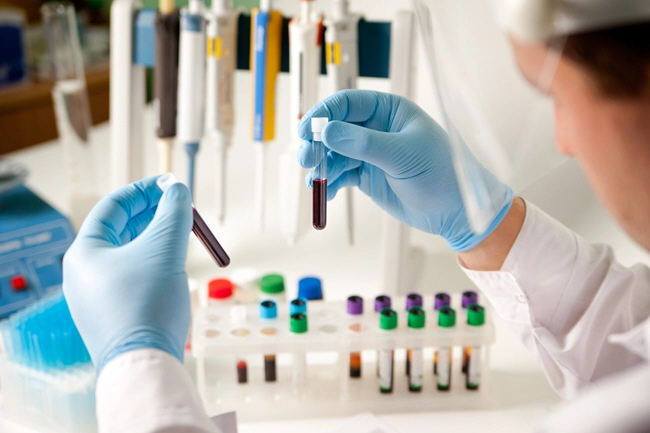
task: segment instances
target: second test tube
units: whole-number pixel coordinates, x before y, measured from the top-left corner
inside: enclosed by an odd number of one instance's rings
[[[323,129],[328,122],[328,118],[318,118],[316,117],[311,119],[312,132],[313,136],[312,143],[312,150],[315,160],[319,162],[312,171],[313,210],[313,227],[319,231],[325,228],[327,220],[327,153],[324,145],[322,141],[321,133]]]

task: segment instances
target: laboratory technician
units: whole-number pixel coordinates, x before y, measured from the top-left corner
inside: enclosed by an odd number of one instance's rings
[[[449,122],[444,129],[409,99],[370,91],[343,91],[321,102],[304,117],[298,133],[308,143],[311,138],[309,118],[327,116],[331,120],[321,134],[329,151],[329,199],[342,187],[356,186],[387,212],[417,229],[444,237],[455,252],[463,269],[540,360],[553,387],[569,401],[539,424],[538,432],[650,432],[650,268],[640,264],[628,269],[618,264],[610,247],[591,244],[519,196],[479,163],[461,141],[466,137]],[[192,220],[190,195],[186,187],[176,183],[163,194],[152,177],[124,187],[101,201],[89,215],[64,260],[64,292],[75,321],[98,370],[97,409],[100,432],[217,432],[204,412],[197,391],[181,363],[190,317],[185,261]],[[629,235],[650,251],[650,0],[504,0],[505,28],[522,75],[553,100],[558,151],[577,158],[601,201]],[[316,164],[306,143],[299,152],[300,163],[307,168]],[[435,1],[414,1],[422,17]]]

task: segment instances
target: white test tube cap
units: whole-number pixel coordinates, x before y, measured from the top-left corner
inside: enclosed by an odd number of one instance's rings
[[[160,176],[156,182],[159,188],[164,192],[172,185],[179,182],[173,173],[169,172]]]
[[[325,126],[329,121],[327,117],[313,117],[311,120],[311,124],[313,136],[313,140],[318,141],[322,141],[321,136],[322,131]]]

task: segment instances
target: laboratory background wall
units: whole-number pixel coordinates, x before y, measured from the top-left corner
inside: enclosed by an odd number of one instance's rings
[[[277,201],[278,157],[290,142],[290,136],[296,132],[289,129],[289,78],[287,74],[279,75],[277,91],[277,137],[269,146],[268,194],[267,227],[263,233],[258,230],[253,204],[255,180],[253,144],[250,137],[250,77],[248,71],[237,71],[236,76],[236,124],[229,163],[228,182],[228,207],[225,224],[219,228],[215,213],[215,181],[213,173],[216,162],[215,147],[203,141],[198,158],[195,204],[209,224],[215,227],[219,237],[231,256],[233,268],[252,265],[262,272],[278,271],[286,275],[290,295],[295,292],[295,284],[298,278],[307,274],[323,276],[326,296],[329,288],[340,297],[345,293],[362,293],[369,297],[380,292],[380,233],[382,212],[362,193],[355,191],[356,225],[355,246],[348,246],[344,216],[344,202],[340,196],[330,203],[328,227],[323,232],[311,231],[294,246],[289,247],[279,228],[279,214],[272,209]],[[576,162],[569,160],[546,176],[518,193],[592,242],[607,243],[613,246],[621,262],[627,266],[640,261],[650,263],[650,256],[642,250],[621,230],[598,202]],[[416,230],[411,230],[411,243],[426,255],[422,273],[410,289],[428,294],[441,290],[457,292],[472,286],[456,263],[456,256],[442,239]],[[62,166],[50,163],[57,158],[58,144],[45,148],[34,148],[8,155],[28,164],[32,173],[27,183],[60,209],[67,210],[67,188]],[[389,0],[351,0],[351,10],[362,12],[367,20],[390,21],[399,9],[411,8],[410,2]],[[421,48],[418,48],[414,100],[436,117],[438,112]],[[97,149],[95,160],[102,193],[109,193],[108,125],[104,124],[94,130],[93,145]],[[193,238],[188,263],[188,274],[200,280],[228,274],[229,270],[217,269]],[[145,116],[147,174],[156,174],[157,159],[151,106]],[[175,145],[173,169],[182,180],[186,177],[186,157],[182,145]],[[390,83],[386,80],[362,78],[358,82],[359,88],[390,91]],[[287,16],[298,12],[298,0],[275,0],[274,5]],[[316,10],[326,10],[329,1],[315,1]],[[327,95],[325,76],[320,79],[320,95]],[[507,365],[509,357],[505,354],[494,361]],[[468,34],[468,38],[481,36]]]

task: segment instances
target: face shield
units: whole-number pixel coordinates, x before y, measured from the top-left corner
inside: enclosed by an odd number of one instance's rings
[[[431,75],[431,83],[436,93],[441,114],[439,119],[448,132],[453,152],[454,166],[471,227],[477,233],[484,232],[501,209],[502,203],[494,203],[483,182],[481,170],[477,170],[474,157],[516,193],[561,163],[565,159],[555,148],[554,113],[551,99],[544,94],[554,76],[562,50],[562,41],[549,50],[532,79],[535,86],[528,82],[518,69],[507,34],[500,24],[490,2],[483,0],[448,1],[444,0],[415,0],[414,4]]]

